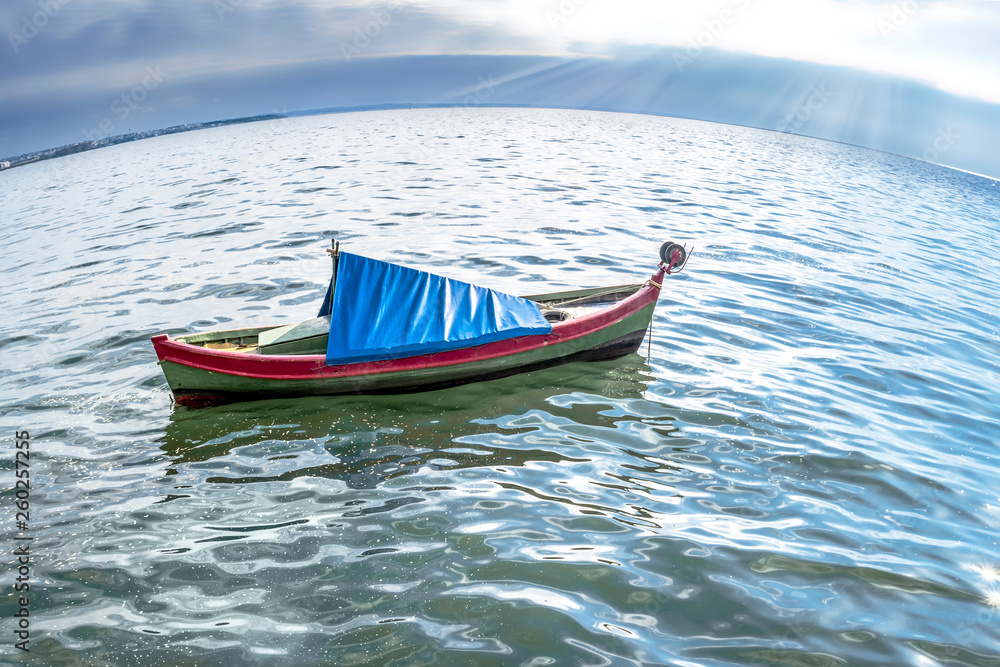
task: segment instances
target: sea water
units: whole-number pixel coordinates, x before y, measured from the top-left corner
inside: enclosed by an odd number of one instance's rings
[[[1000,250],[998,181],[874,151],[780,133],[669,118],[559,110],[460,108],[383,111],[292,118],[165,136],[21,167],[0,174],[2,304],[0,386],[5,552],[30,540],[30,655],[15,648],[17,556],[3,565],[3,661],[51,665],[643,664],[698,665],[996,665],[1000,662]],[[582,363],[441,391],[400,396],[275,399],[195,410],[173,405],[148,338],[154,335],[290,323],[316,315],[329,277],[328,244],[334,237],[353,252],[520,294],[640,282],[652,275],[663,240],[695,247],[685,272],[668,278],[641,353],[610,362]],[[15,442],[30,444],[30,519],[16,525]]]

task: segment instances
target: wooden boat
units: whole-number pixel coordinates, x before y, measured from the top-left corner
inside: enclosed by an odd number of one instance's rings
[[[334,245],[334,273],[319,317],[296,324],[199,333],[173,338],[160,334],[151,339],[162,369],[177,402],[190,405],[283,396],[392,393],[422,391],[497,378],[572,361],[612,359],[638,351],[650,323],[665,276],[683,269],[689,255],[682,246],[669,242],[662,245],[657,271],[644,283],[517,297],[342,252]],[[448,321],[461,318],[467,311],[470,320],[492,318],[485,328]],[[381,273],[373,283],[363,270],[373,267]],[[345,258],[351,258],[361,269],[345,270]],[[408,311],[400,296],[420,303]],[[383,297],[372,301],[371,293]]]

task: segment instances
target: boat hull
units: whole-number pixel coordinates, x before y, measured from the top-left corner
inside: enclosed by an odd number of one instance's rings
[[[178,402],[186,404],[283,396],[402,393],[428,390],[493,379],[573,361],[610,359],[633,353],[638,349],[651,322],[663,277],[661,272],[624,300],[588,315],[554,325],[550,333],[503,340],[475,347],[385,361],[335,365],[327,365],[324,355],[260,355],[208,349],[164,336],[153,337],[153,343],[166,379]]]

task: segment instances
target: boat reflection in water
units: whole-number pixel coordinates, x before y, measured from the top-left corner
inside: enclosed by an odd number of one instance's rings
[[[178,406],[171,415],[159,445],[174,460],[166,474],[175,475],[194,466],[215,483],[246,483],[289,480],[302,476],[337,478],[355,488],[373,488],[384,480],[418,470],[429,463],[455,468],[512,465],[517,467],[528,461],[557,461],[559,447],[526,448],[524,439],[513,449],[484,441],[484,434],[511,433],[510,422],[523,419],[527,425],[535,414],[546,420],[562,411],[572,409],[574,423],[584,419],[598,427],[613,427],[622,404],[641,400],[653,377],[643,357],[633,354],[616,360],[586,363],[578,362],[492,381],[415,394],[376,396],[304,397],[227,404],[195,409]]]

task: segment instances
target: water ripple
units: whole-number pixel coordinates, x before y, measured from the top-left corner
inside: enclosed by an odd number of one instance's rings
[[[1000,274],[996,182],[895,156],[784,134],[676,119],[559,110],[429,109],[293,118],[173,135],[3,171],[0,206],[10,220],[0,252],[6,286],[0,414],[13,429],[30,431],[33,535],[32,648],[46,664],[188,664],[372,664],[982,665],[1000,662],[999,487],[1000,310],[994,297]],[[195,410],[173,406],[147,339],[152,335],[288,323],[313,316],[328,279],[331,235],[354,251],[520,294],[643,281],[655,266],[657,245],[670,237],[697,246],[687,271],[669,280],[661,296],[648,349],[615,362],[577,364],[449,390],[404,396],[277,399]]]

